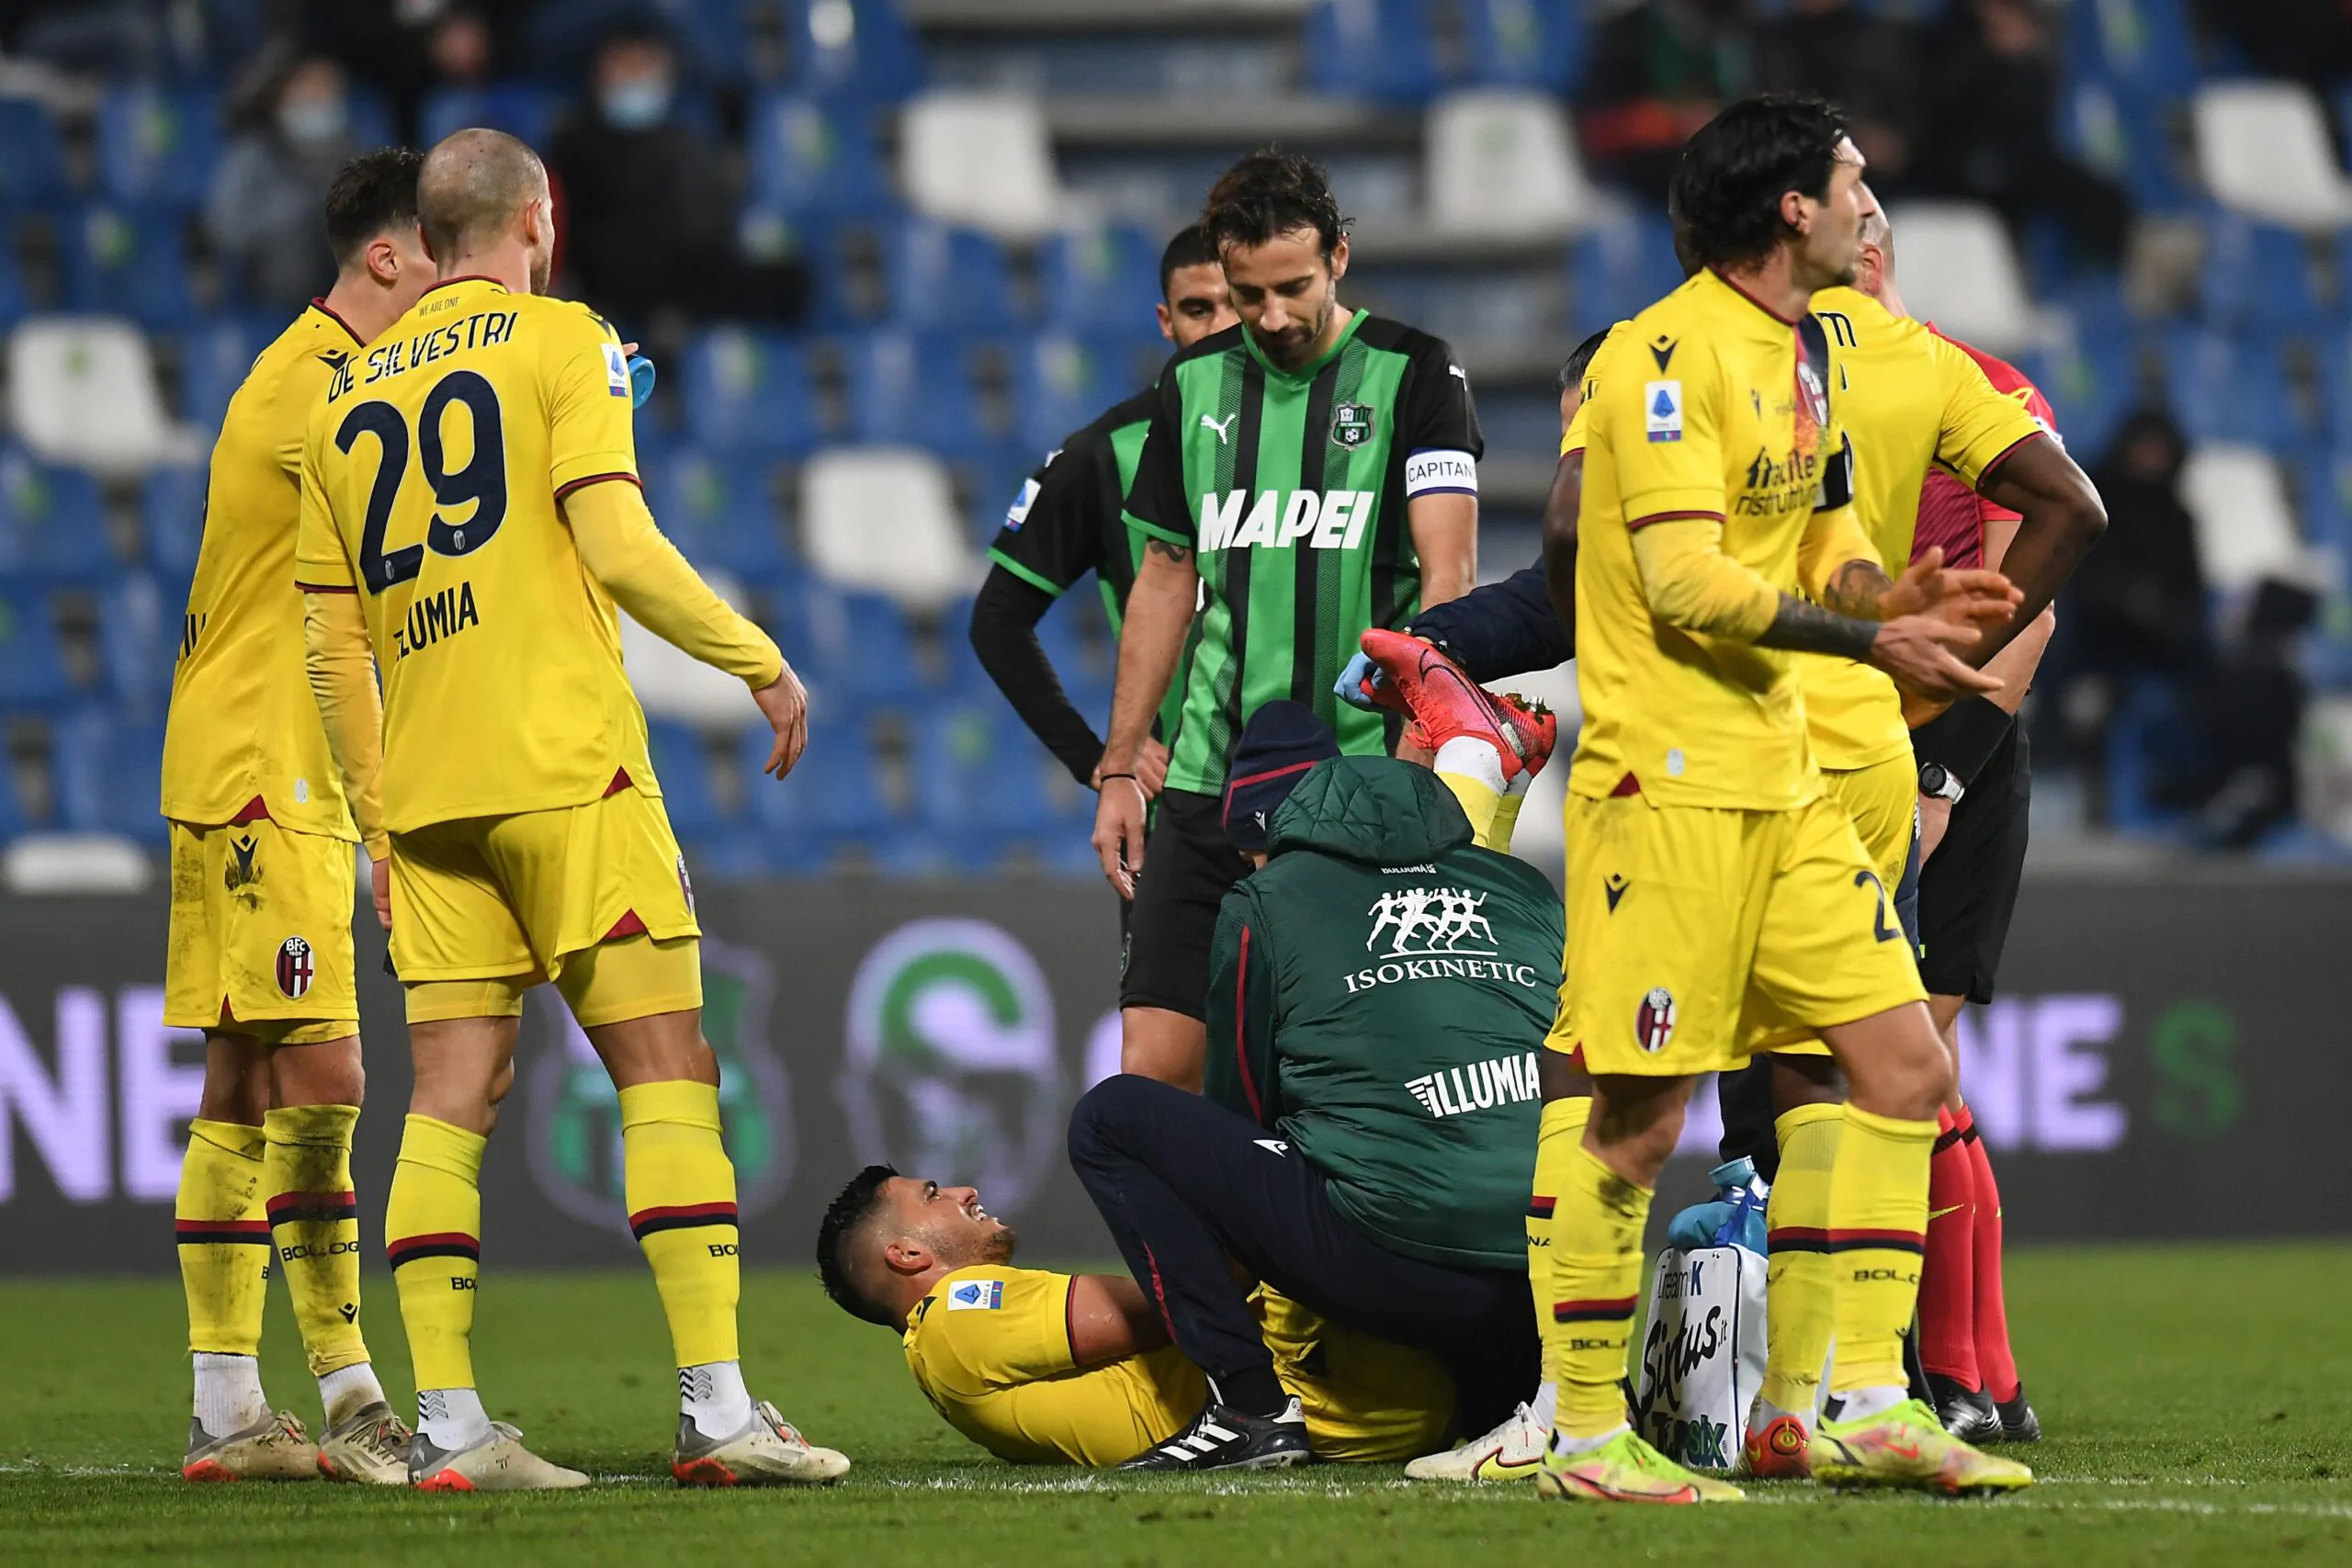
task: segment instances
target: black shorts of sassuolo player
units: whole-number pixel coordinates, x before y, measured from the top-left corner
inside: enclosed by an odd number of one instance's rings
[[[1251,868],[1223,830],[1221,796],[1168,789],[1159,795],[1126,922],[1121,984],[1120,1006],[1163,1009],[1204,1020],[1211,950],[1222,898]]]
[[[1920,979],[1932,995],[1962,998],[1974,1004],[1989,1003],[2019,890],[2028,849],[2031,782],[2030,750],[2023,726],[2015,722],[1954,807],[1942,841],[1922,871],[1920,899]]]

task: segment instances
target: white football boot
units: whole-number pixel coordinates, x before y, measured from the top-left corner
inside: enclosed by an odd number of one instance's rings
[[[1549,1436],[1548,1428],[1536,1421],[1529,1406],[1523,1403],[1493,1429],[1446,1452],[1420,1457],[1408,1464],[1404,1472],[1409,1480],[1468,1483],[1531,1479],[1539,1468]]]
[[[680,1485],[718,1486],[829,1483],[850,1470],[849,1458],[835,1450],[811,1445],[766,1401],[755,1403],[751,1422],[741,1431],[725,1439],[709,1439],[688,1417],[682,1415],[673,1465],[673,1475]]]

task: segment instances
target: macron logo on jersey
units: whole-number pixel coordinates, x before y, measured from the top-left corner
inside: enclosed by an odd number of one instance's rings
[[[1004,1283],[999,1280],[964,1281],[952,1288],[949,1293],[949,1311],[1000,1310],[1002,1304]]]
[[[1315,549],[1353,549],[1358,547],[1376,508],[1377,497],[1373,491],[1260,491],[1252,502],[1250,492],[1239,490],[1203,494],[1199,501],[1198,548],[1204,551],[1256,547],[1286,548],[1301,544]]]

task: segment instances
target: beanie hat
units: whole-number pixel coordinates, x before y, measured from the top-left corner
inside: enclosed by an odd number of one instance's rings
[[[1243,852],[1262,852],[1267,849],[1270,818],[1306,773],[1318,762],[1341,754],[1333,730],[1309,706],[1283,699],[1262,704],[1250,717],[1232,756],[1222,818],[1228,839]]]

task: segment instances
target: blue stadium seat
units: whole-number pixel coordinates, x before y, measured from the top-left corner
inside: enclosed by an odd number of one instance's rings
[[[684,397],[685,428],[697,443],[718,453],[801,455],[819,444],[817,396],[800,344],[777,333],[724,326],[700,334],[687,349]]]
[[[14,576],[54,583],[97,584],[113,577],[119,569],[108,544],[102,497],[96,480],[86,472],[37,463],[17,452],[0,457],[0,558]]]
[[[75,696],[61,655],[52,613],[44,595],[17,588],[0,591],[0,709],[60,709]]]
[[[2205,220],[2206,254],[2199,284],[2204,322],[2214,327],[2317,331],[2326,317],[2314,284],[2313,261],[2302,235],[2291,230],[2257,222],[2216,209]]]
[[[892,321],[911,331],[950,331],[975,321],[1002,323],[1014,317],[1014,299],[1004,251],[990,235],[910,215],[883,230],[883,267]]]
[[[283,323],[254,315],[229,313],[209,317],[180,334],[180,415],[209,437],[219,430],[229,402],[260,353],[283,329]]]
[[[1066,436],[1091,422],[1110,404],[1135,390],[1114,371],[1114,356],[1091,341],[1046,333],[1015,344],[1012,380],[1018,437],[1025,447],[1041,455],[1058,447]]]
[[[104,592],[98,632],[107,682],[122,703],[125,716],[140,717],[162,716],[167,702],[185,625],[186,581],[163,579],[153,572],[135,571],[122,577]]]
[[[954,458],[982,456],[992,443],[973,376],[971,344],[953,337],[931,337],[887,329],[847,340],[842,344],[847,372],[852,437],[862,444],[918,445]]]
[[[180,326],[195,313],[187,285],[184,213],[162,208],[131,208],[95,201],[70,214],[61,227],[65,265],[64,301],[73,310],[128,317],[151,329],[170,331]]]
[[[193,209],[203,202],[220,148],[219,101],[214,94],[199,88],[135,85],[112,87],[101,102],[95,130],[100,189],[118,201]]]
[[[1043,310],[1046,320],[1061,330],[1133,336],[1146,329],[1159,297],[1158,265],[1165,242],[1136,225],[1116,224],[1051,235],[1039,249],[1038,264]]]
[[[141,524],[147,558],[158,571],[182,585],[192,580],[200,545],[205,517],[208,474],[202,467],[181,464],[152,469],[141,482]]]
[[[1304,50],[1308,85],[1319,92],[1392,104],[1418,105],[1435,96],[1443,85],[1434,63],[1435,51],[1426,0],[1319,0],[1306,17]]]
[[[741,755],[752,815],[768,835],[777,853],[784,855],[828,854],[837,843],[865,840],[886,832],[894,822],[870,743],[855,727],[834,725],[814,728],[803,758],[783,782],[768,778],[762,772],[772,744],[772,736],[758,727],[745,729]]]
[[[116,832],[152,846],[161,846],[167,839],[165,824],[158,811],[157,780],[161,772],[164,729],[162,722],[127,722],[109,709],[84,709],[61,725],[56,732],[56,773],[62,823],[72,830]]]
[[[650,755],[662,789],[663,803],[674,830],[684,839],[714,835],[729,826],[713,789],[710,750],[704,735],[690,727],[671,721],[650,720],[648,726]]]
[[[912,630],[903,611],[895,602],[878,594],[848,592],[812,581],[792,595],[780,613],[780,633],[785,650],[797,667],[805,663],[828,694],[848,703],[910,700],[923,688]]]
[[[1586,29],[1580,0],[1463,0],[1469,79],[1485,86],[1532,88],[1563,97],[1577,84],[1583,67]]]
[[[2062,52],[2075,71],[2094,73],[2114,81],[2121,91],[2143,98],[2185,97],[2195,86],[2199,73],[2186,0],[2099,0],[2064,6]]]
[[[897,102],[922,85],[923,66],[915,36],[889,0],[786,0],[788,67],[797,91],[858,104]]]
[[[0,330],[14,326],[31,311],[31,304],[13,241],[13,226],[0,221]]]
[[[2190,328],[2172,333],[2164,343],[2165,386],[2172,408],[2190,441],[2242,442],[2276,449],[2296,446],[2311,431],[2299,417],[2277,344],[2258,338],[2236,338],[2216,331]]]
[[[442,86],[426,93],[419,107],[419,142],[429,148],[458,130],[482,126],[503,130],[537,147],[546,147],[551,139],[562,101],[560,96],[547,87],[525,81],[504,81],[480,87]]]
[[[2121,183],[2136,205],[2151,210],[2176,211],[2191,206],[2189,188],[2177,164],[2166,120],[2171,103],[2133,91],[2106,75],[2077,69],[2071,73],[2057,109],[2059,144],[2065,152]],[[2076,10],[2096,8],[2086,4]]]
[[[715,566],[748,580],[773,580],[789,572],[794,564],[786,547],[772,465],[762,459],[724,458],[687,448],[672,454],[657,464],[644,464],[653,513],[663,531],[696,566]]]
[[[1675,257],[1670,223],[1662,216],[1645,212],[1626,216],[1579,235],[1571,244],[1571,313],[1573,333],[1577,339],[1633,316],[1675,288],[1683,280],[1680,266]]]
[[[46,106],[34,98],[0,98],[0,205],[15,208],[41,204],[62,197],[67,191],[67,175],[62,146],[54,122]]]
[[[763,94],[752,106],[747,132],[752,206],[787,217],[883,211],[893,204],[889,183],[865,115],[857,109],[822,104],[804,95]]]
[[[2086,467],[2098,462],[2119,423],[2141,399],[2129,341],[2101,333],[2079,333],[2073,346],[2058,351],[2020,355],[2017,362],[2050,400],[2069,451]]]

